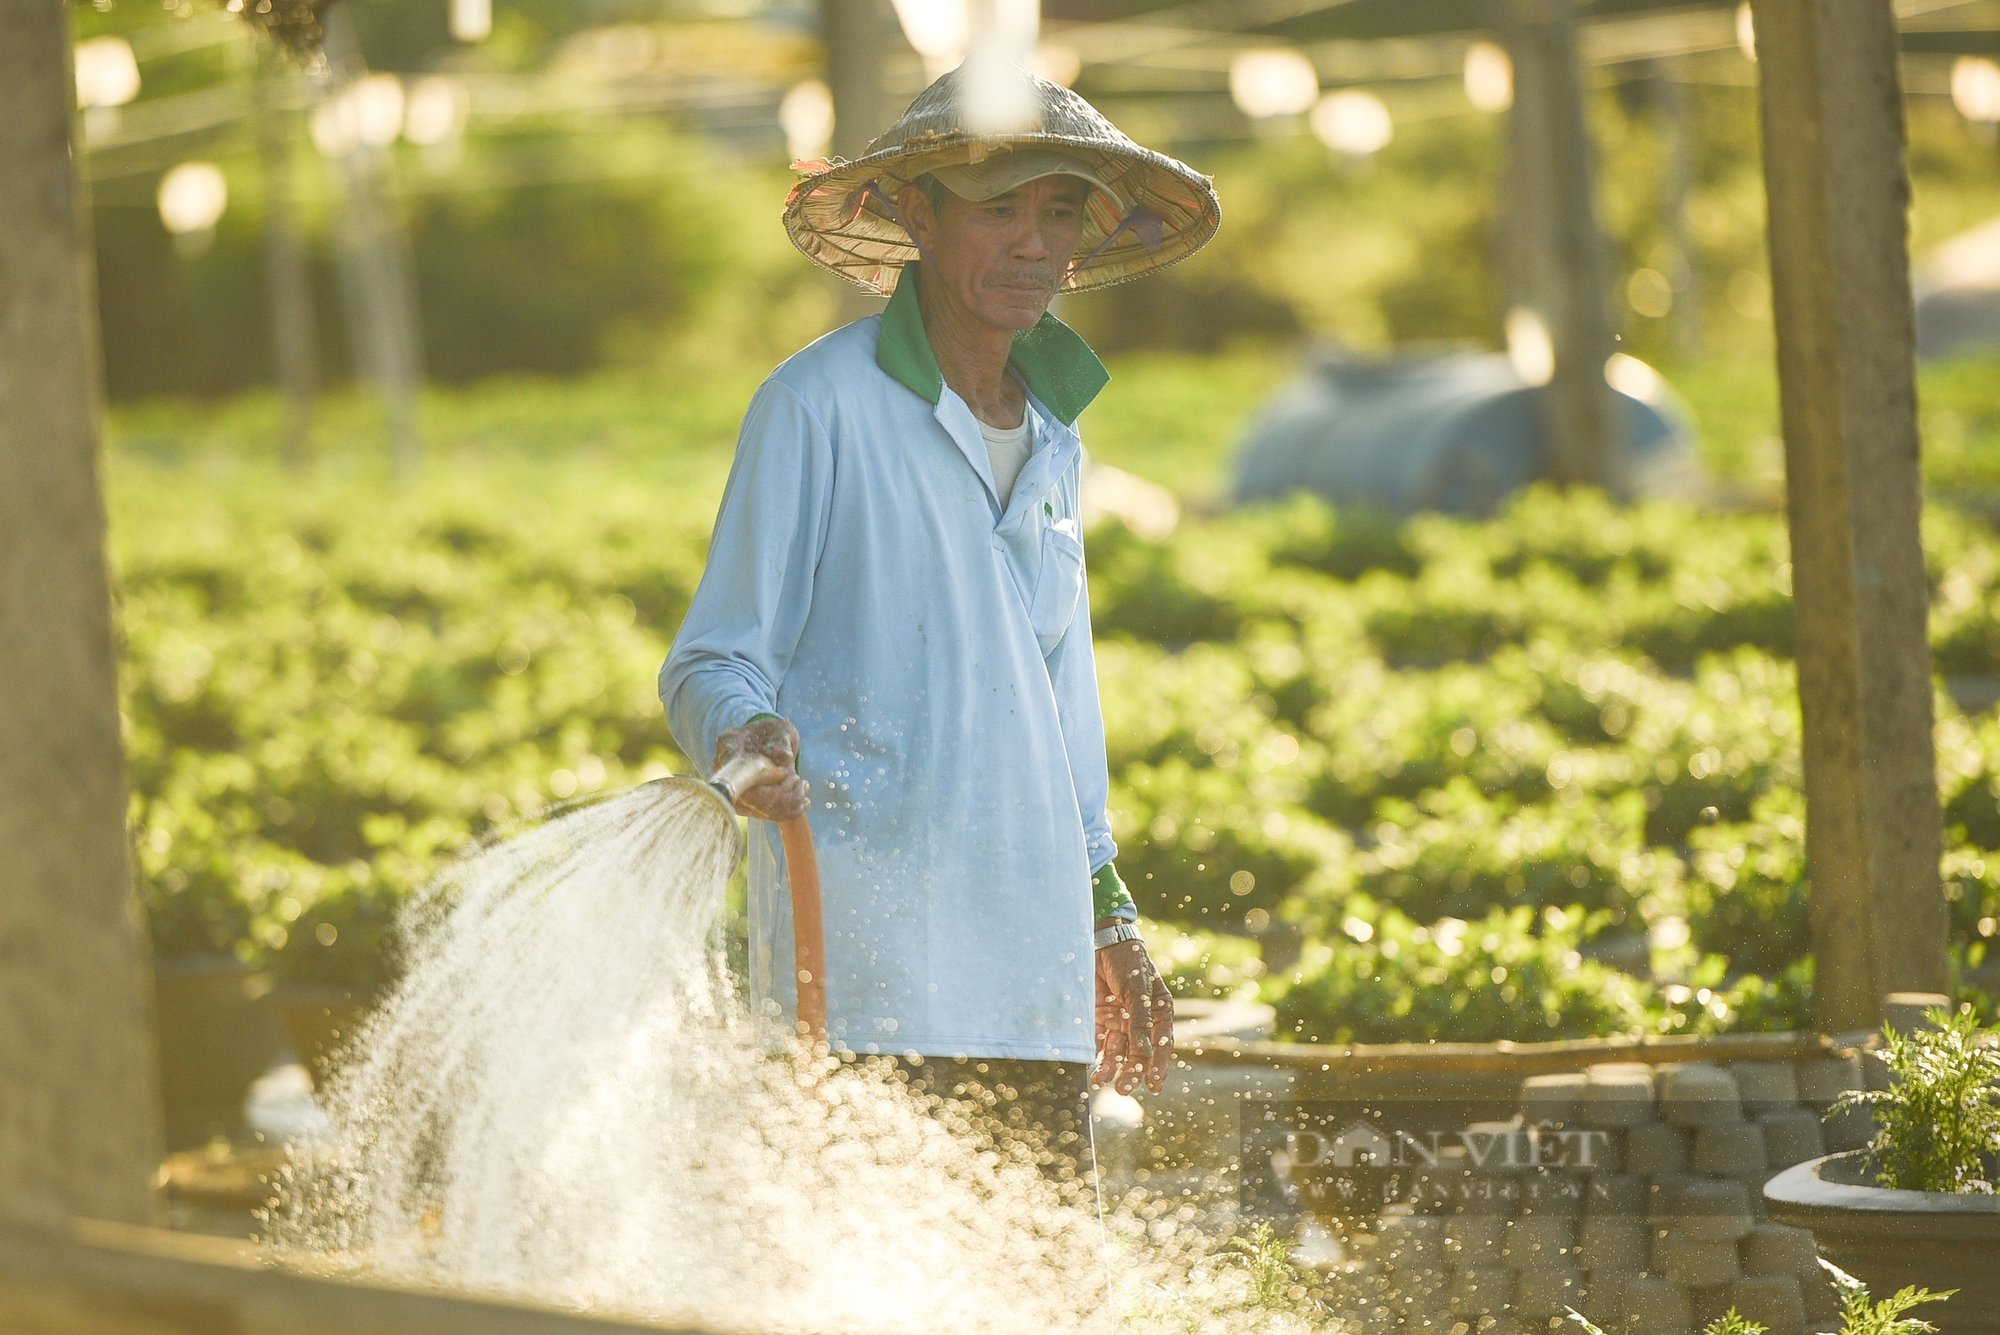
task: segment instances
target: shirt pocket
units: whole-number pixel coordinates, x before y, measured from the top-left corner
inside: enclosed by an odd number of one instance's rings
[[[1030,622],[1044,657],[1051,653],[1070,625],[1078,603],[1083,581],[1083,546],[1078,538],[1060,528],[1050,527],[1043,532],[1040,570],[1030,608]]]

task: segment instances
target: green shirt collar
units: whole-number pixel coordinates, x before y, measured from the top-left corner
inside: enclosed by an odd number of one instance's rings
[[[1031,393],[1061,421],[1071,426],[1110,378],[1106,369],[1080,336],[1052,315],[1046,313],[1034,327],[1016,334],[1009,361]],[[907,266],[882,315],[876,361],[892,378],[935,405],[941,397],[943,378],[924,327],[916,288],[919,265]]]

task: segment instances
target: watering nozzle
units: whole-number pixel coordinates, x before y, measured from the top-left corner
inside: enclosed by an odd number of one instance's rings
[[[823,1053],[827,1043],[826,958],[818,865],[810,824],[805,816],[777,822],[791,890],[797,995],[797,1028],[800,1035]],[[739,795],[754,786],[783,778],[786,771],[762,754],[740,754],[719,767],[703,790],[718,795],[733,814]]]
[[[733,810],[740,795],[748,789],[783,777],[783,772],[777,764],[761,754],[742,754],[731,759],[715,772],[710,782]]]

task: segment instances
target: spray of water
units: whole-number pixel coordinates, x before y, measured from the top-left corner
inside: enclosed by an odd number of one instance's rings
[[[982,1140],[879,1068],[807,1062],[789,1038],[749,1018],[723,960],[722,907],[739,840],[725,809],[688,785],[652,784],[568,811],[450,866],[415,902],[404,925],[405,977],[350,1044],[343,1070],[323,1096],[329,1130],[293,1150],[265,1224],[268,1243],[291,1262],[641,1317],[691,1319],[769,1331],[1240,1330],[1246,1303],[1267,1308],[1269,1277],[1215,1253],[1191,1210],[1140,1206],[1112,1226],[1118,1297],[1106,1300],[1107,1256],[1093,1192],[1047,1181],[1022,1150]]]

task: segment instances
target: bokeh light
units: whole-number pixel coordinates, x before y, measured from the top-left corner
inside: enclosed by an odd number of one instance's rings
[[[1320,95],[1318,75],[1312,63],[1300,53],[1286,48],[1268,48],[1243,52],[1234,58],[1229,69],[1229,87],[1232,98],[1243,113],[1255,120],[1303,114],[1314,106]]]
[[[1386,105],[1375,94],[1359,89],[1346,89],[1325,95],[1315,104],[1310,115],[1310,125],[1315,135],[1332,150],[1352,156],[1365,157],[1380,151],[1393,139],[1393,119]]]
[[[157,206],[163,225],[176,236],[209,231],[218,222],[226,208],[228,193],[226,177],[216,164],[196,161],[178,164],[163,175],[156,193]]]
[[[105,36],[78,43],[74,49],[77,106],[87,108],[107,108],[125,105],[137,97],[141,84],[140,73],[132,48],[122,36]]]
[[[834,127],[834,106],[829,86],[819,79],[807,79],[792,86],[780,102],[779,119],[787,140],[788,150],[793,161],[806,161],[821,158],[829,151]]]
[[[1953,62],[1950,78],[1950,93],[1955,109],[1968,120],[1981,123],[2000,123],[2000,64],[1986,57],[1964,56]]]
[[[1513,98],[1513,73],[1511,59],[1503,48],[1493,42],[1481,41],[1470,45],[1465,53],[1463,77],[1467,97],[1474,107],[1483,112],[1494,113],[1509,109]]]

